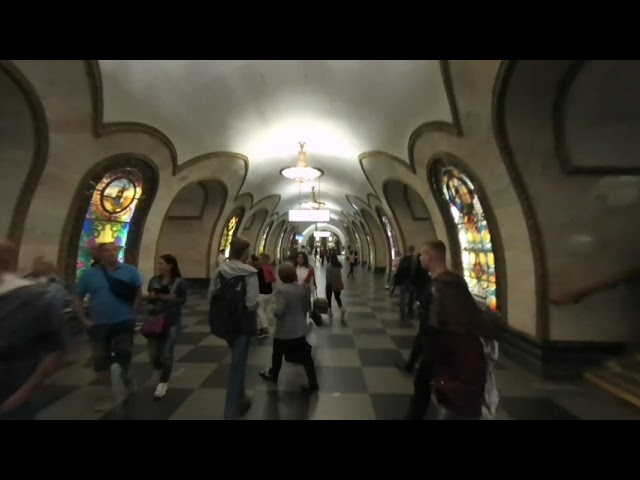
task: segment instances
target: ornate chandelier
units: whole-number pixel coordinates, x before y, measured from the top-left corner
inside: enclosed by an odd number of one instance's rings
[[[311,201],[303,202],[300,204],[300,208],[303,209],[320,209],[324,208],[325,204],[326,203],[320,202],[318,201],[316,195],[315,191],[315,187],[316,186],[312,187],[311,196]]]
[[[304,150],[305,142],[299,142],[300,148],[298,160],[296,167],[290,167],[283,169],[280,173],[285,177],[300,183],[302,183],[313,180],[319,177],[324,173],[320,170],[307,165],[306,153]]]

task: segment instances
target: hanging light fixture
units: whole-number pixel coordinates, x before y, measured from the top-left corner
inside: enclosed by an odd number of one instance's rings
[[[311,167],[307,165],[306,153],[304,150],[305,142],[299,142],[300,147],[297,166],[295,167],[289,167],[281,170],[280,174],[291,180],[301,183],[313,180],[320,177],[323,173],[321,170]]]
[[[316,186],[312,187],[311,196],[311,201],[303,202],[300,204],[300,208],[303,209],[321,209],[325,207],[325,203],[317,201],[317,197],[315,191],[315,187]]]

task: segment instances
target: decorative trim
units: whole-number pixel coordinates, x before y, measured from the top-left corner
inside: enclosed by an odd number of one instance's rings
[[[211,275],[211,265],[212,257],[211,252],[213,244],[213,240],[216,232],[218,228],[219,222],[222,216],[224,209],[229,197],[229,191],[227,186],[221,179],[213,179],[222,186],[224,199],[219,209],[214,221],[209,237],[207,244],[206,257],[206,269],[207,275]],[[216,259],[217,257],[217,251],[216,253]]]
[[[421,197],[417,191],[412,187],[405,183],[404,182],[403,193],[404,199],[412,219],[417,222],[422,221],[431,221],[431,217],[427,215],[428,216],[419,216],[413,209],[412,204],[409,199],[409,189],[414,190],[414,191],[424,206],[426,211],[429,212],[428,208]]]
[[[178,164],[177,152],[174,145],[166,135],[156,128],[146,124],[135,122],[104,122],[104,107],[102,79],[98,60],[86,60],[85,64],[93,108],[92,125],[94,137],[98,138],[112,134],[129,132],[142,133],[155,138],[164,146],[169,154],[172,165],[172,175],[176,176],[199,163],[212,160],[226,160],[230,158],[242,161],[244,165],[244,174],[234,199],[238,198],[248,176],[249,166],[248,157],[237,153],[222,151],[205,153],[190,159],[183,163]],[[210,236],[210,245],[207,263],[209,272],[211,247],[219,218],[219,215]],[[228,199],[228,187],[224,184],[226,193],[225,200],[225,206]]]
[[[0,59],[0,68],[14,83],[22,93],[30,113],[33,131],[33,152],[28,172],[23,182],[15,202],[12,215],[8,229],[8,239],[18,247],[18,254],[10,260],[12,268],[17,268],[23,233],[29,210],[34,196],[47,163],[49,147],[49,129],[45,111],[34,87],[22,73],[12,62]]]
[[[272,194],[264,197],[259,200],[254,204],[252,200],[251,206],[251,210],[258,209],[256,208],[263,203],[275,197],[276,201],[272,209],[264,208],[267,212],[261,226],[260,225],[259,234],[264,228],[265,224],[268,220],[276,211],[279,204],[281,200],[281,195],[277,194]]]
[[[253,223],[255,219],[256,214],[263,211],[267,212],[267,216],[269,212],[265,210],[267,209],[260,209],[255,212],[251,215],[249,216],[245,224],[242,229],[243,233],[248,230],[250,230]]]
[[[378,219],[382,227],[383,237],[385,238],[385,242],[387,246],[387,268],[390,273],[392,266],[392,247],[391,242],[385,227],[382,217],[386,217],[386,213],[382,209],[382,207],[376,207],[375,211],[378,217]],[[393,232],[395,236],[397,232]]]
[[[431,157],[427,164],[427,179],[432,195],[435,199],[444,222],[451,251],[452,267],[459,272],[463,272],[462,251],[457,232],[457,227],[453,221],[448,205],[441,192],[434,174],[440,163],[453,166],[459,170],[470,179],[473,184],[486,218],[491,234],[491,239],[495,261],[496,279],[496,293],[498,309],[504,321],[508,321],[508,280],[506,270],[506,260],[499,225],[489,198],[481,182],[473,170],[463,160],[448,152],[438,152]]]
[[[172,216],[167,214],[164,219],[171,220],[200,220],[203,216],[209,200],[208,195],[208,191],[204,184],[200,181],[196,181],[196,182],[186,185],[189,186],[194,184],[202,190],[203,194],[203,201],[199,213],[195,215],[182,215]],[[170,205],[172,205],[176,198],[181,192],[185,190],[186,186],[185,186],[175,195]]]
[[[508,136],[506,124],[506,98],[516,65],[518,60],[507,60],[500,63],[494,85],[492,103],[492,124],[495,140],[503,162],[521,206],[529,235],[534,266],[536,305],[536,335],[539,341],[547,340],[550,336],[549,319],[549,297],[548,272],[546,258],[546,251],[539,221],[524,179],[515,160],[513,150]]]
[[[624,343],[610,342],[578,342],[540,341],[511,329],[502,329],[498,336],[501,354],[515,361],[531,371],[546,379],[559,380],[579,380],[587,369],[599,366],[609,358],[625,353],[627,347]]]
[[[450,65],[449,60],[440,60],[440,67],[442,80],[449,105],[452,122],[436,121],[425,122],[417,127],[411,134],[408,143],[408,163],[397,157],[388,153],[380,151],[373,151],[365,152],[359,156],[359,164],[364,175],[374,192],[377,192],[363,165],[364,160],[371,156],[383,156],[399,165],[412,174],[417,175],[417,170],[415,164],[414,151],[416,143],[424,134],[432,132],[437,132],[458,137],[463,137],[463,130],[459,115],[450,69]]]
[[[134,251],[136,264],[140,248],[141,234],[144,230],[148,212],[155,198],[158,187],[158,170],[150,158],[137,153],[120,153],[106,158],[97,163],[87,171],[77,186],[68,215],[62,230],[57,262],[64,280],[67,285],[75,284],[78,248],[83,225],[93,193],[93,189],[87,190],[91,182],[97,184],[109,173],[119,169],[133,168],[143,177],[143,194],[130,221],[131,226],[128,235],[126,249]]]
[[[585,166],[575,164],[568,148],[565,128],[566,102],[568,96],[577,78],[583,71],[587,64],[588,60],[572,60],[559,83],[553,103],[553,129],[554,147],[557,159],[563,172],[567,175],[596,175],[600,176],[609,175],[636,175],[640,174],[640,167],[636,166]]]
[[[93,107],[93,114],[92,123],[94,136],[98,138],[117,133],[125,133],[129,132],[142,133],[155,138],[161,142],[169,152],[172,164],[172,173],[174,177],[194,165],[215,158],[235,158],[245,163],[245,174],[237,194],[236,199],[245,184],[249,166],[248,158],[240,153],[221,151],[204,153],[179,164],[175,147],[168,136],[155,127],[139,122],[104,122],[104,106],[102,78],[98,60],[85,60]]]
[[[384,237],[384,230],[378,223],[375,218],[375,214],[374,214],[368,210],[363,210],[363,217],[367,226],[372,240],[374,251],[374,267],[377,266],[379,248],[382,248],[381,253],[384,253],[384,247],[378,246],[375,235],[374,236],[373,228],[377,228],[379,233]],[[367,221],[367,216],[370,216],[370,221]],[[374,227],[368,224],[372,223],[376,226]],[[384,239],[382,241],[384,244]]]
[[[203,182],[212,182],[218,184],[222,187],[224,198],[216,216],[207,242],[206,259],[206,270],[209,275],[211,271],[211,250],[214,236],[218,226],[219,221],[229,197],[229,192],[228,187],[224,181],[218,177],[212,177],[195,182],[191,182],[185,185],[178,191],[169,205],[162,221],[158,237],[156,238],[155,249],[156,255],[158,255],[159,244],[165,220],[170,219],[176,219],[173,217],[168,217],[167,214],[170,209],[173,202],[180,192],[193,184],[202,182],[202,185],[205,189],[207,197],[207,204],[204,205],[203,213],[209,201],[208,192]],[[200,220],[202,220],[203,215],[202,213]]]

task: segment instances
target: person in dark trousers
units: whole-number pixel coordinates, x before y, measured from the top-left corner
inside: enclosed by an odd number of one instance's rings
[[[277,272],[283,285],[275,292],[274,316],[276,317],[276,325],[274,336],[271,369],[259,372],[260,377],[265,380],[277,383],[282,364],[283,358],[293,362],[302,364],[307,375],[308,385],[301,389],[306,393],[313,393],[319,390],[314,361],[311,352],[311,347],[306,340],[306,336],[308,329],[306,319],[308,310],[311,308],[310,297],[307,290],[297,282],[297,276],[295,268],[290,264],[282,264]]]
[[[220,285],[219,274],[227,280],[241,276],[245,277],[246,290],[245,299],[246,310],[244,319],[239,319],[246,325],[251,324],[251,328],[247,327],[247,331],[226,340],[231,352],[231,362],[229,370],[224,412],[225,419],[234,420],[244,417],[251,407],[252,401],[246,393],[245,384],[248,357],[251,339],[257,333],[257,316],[256,312],[259,306],[259,282],[257,276],[257,270],[246,262],[251,259],[250,250],[250,243],[245,239],[238,236],[231,241],[229,251],[229,259],[220,265],[219,269],[214,274],[208,292],[209,302]]]
[[[407,249],[405,256],[400,261],[395,277],[395,285],[400,288],[399,308],[400,310],[400,321],[405,322],[413,313],[413,305],[415,302],[414,275],[418,268],[418,258],[415,254],[415,247],[411,244]]]
[[[137,307],[142,299],[141,285],[142,281],[138,270],[134,267],[118,261],[120,248],[112,242],[99,245],[97,252],[101,263],[86,270],[77,283],[74,301],[76,315],[88,331],[93,350],[93,366],[103,391],[101,397],[96,400],[95,411],[105,411],[111,408],[115,403],[111,371],[112,357],[121,368],[120,375],[123,384],[130,393],[135,387],[130,371],[133,353],[135,324]],[[89,319],[84,308],[84,299],[89,294]]]
[[[155,378],[158,382],[153,396],[159,399],[166,395],[174,361],[174,352],[178,337],[182,329],[182,308],[187,299],[187,288],[185,280],[182,278],[177,259],[172,255],[166,254],[160,256],[157,262],[157,275],[151,278],[148,284],[146,301],[151,305],[150,313],[155,315],[164,314],[171,320],[171,326],[166,336],[147,339],[149,359],[155,371]]]
[[[37,285],[14,274],[10,266],[18,251],[12,243],[0,239],[0,420],[33,420],[38,412],[32,401],[47,379],[54,374],[63,361],[68,339],[64,325],[64,315],[62,307],[48,292],[45,285]]]
[[[407,362],[397,362],[396,367],[407,373],[413,373],[415,367],[420,359],[423,352],[424,341],[424,337],[428,330],[429,318],[429,313],[432,297],[432,286],[431,277],[428,271],[423,268],[420,264],[414,276],[412,283],[416,300],[419,325],[417,334],[414,339],[411,352]],[[421,256],[417,257],[421,260]]]
[[[487,369],[487,364],[481,338],[488,335],[490,329],[474,300],[463,277],[449,270],[446,264],[446,247],[442,241],[428,241],[422,249],[421,264],[432,274],[433,294],[428,321],[422,329],[423,347],[423,354],[414,382],[414,393],[405,420],[421,420],[426,414],[430,404],[432,388],[435,388],[437,398],[445,419],[480,419],[483,402]]]

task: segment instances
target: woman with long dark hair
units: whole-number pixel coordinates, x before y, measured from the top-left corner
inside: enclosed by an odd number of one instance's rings
[[[173,366],[173,359],[176,342],[181,329],[182,306],[186,303],[187,291],[186,282],[182,278],[177,259],[172,255],[166,254],[159,257],[157,264],[157,275],[151,278],[148,285],[148,292],[147,301],[151,304],[150,315],[156,316],[162,316],[167,323],[166,331],[158,335],[148,337],[148,351],[150,360],[156,372],[158,383],[154,394],[155,398],[162,398],[166,393]]]
[[[328,313],[330,321],[333,319],[332,304],[332,296],[335,296],[335,300],[340,310],[340,317],[341,323],[344,327],[346,325],[345,318],[345,310],[342,304],[341,296],[341,292],[344,288],[341,271],[343,267],[336,254],[332,254],[326,269],[326,296],[329,308]]]

